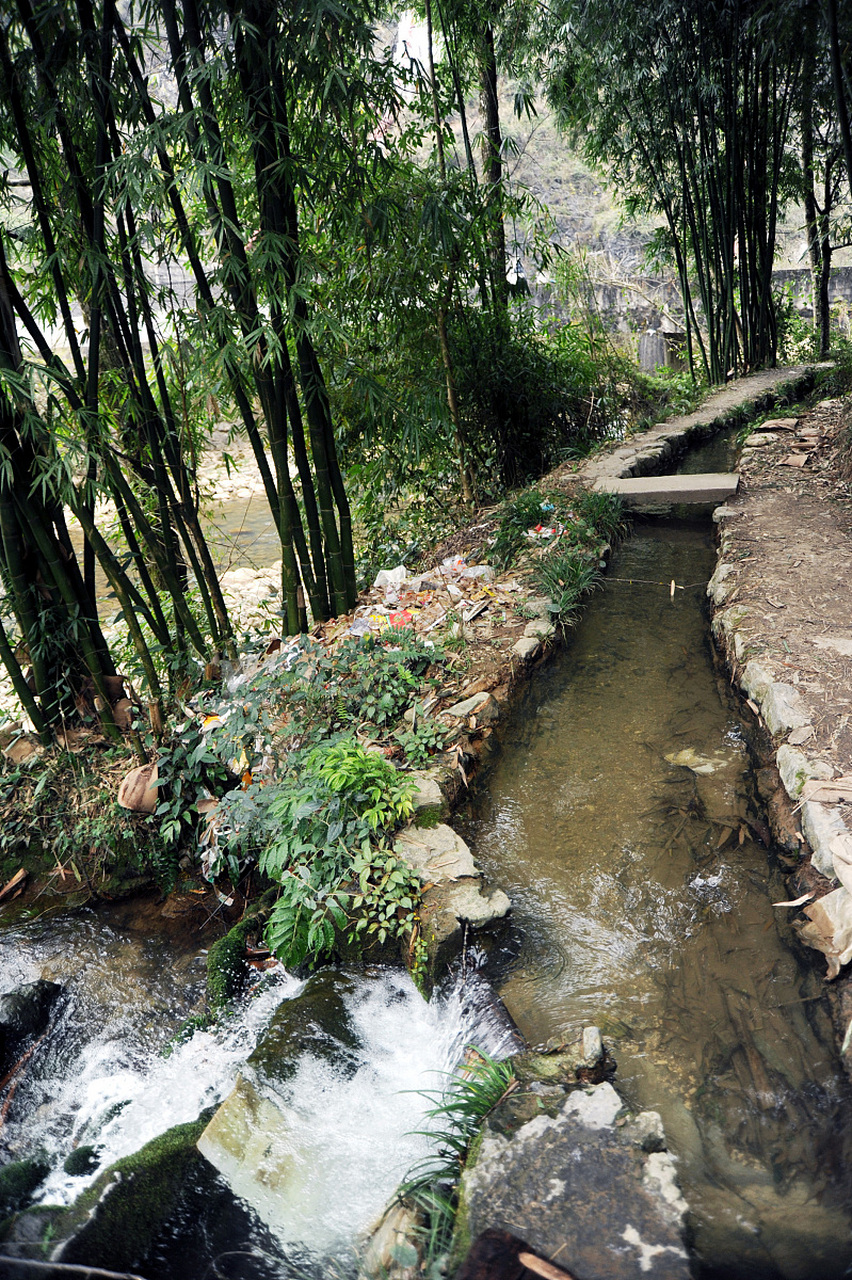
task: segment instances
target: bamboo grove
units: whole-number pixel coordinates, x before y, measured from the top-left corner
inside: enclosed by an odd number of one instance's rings
[[[534,115],[536,95],[545,90],[588,157],[611,176],[628,207],[658,218],[657,251],[679,275],[691,367],[712,382],[774,362],[778,335],[771,277],[778,220],[787,201],[803,201],[825,349],[828,281],[842,185],[850,185],[850,19],[835,0],[664,0],[651,10],[587,0],[420,0],[428,54],[396,61],[377,34],[388,13],[359,0],[22,0],[8,0],[0,24],[0,660],[32,722],[46,742],[71,718],[96,714],[108,735],[120,736],[111,712],[124,691],[118,667],[139,673],[155,735],[186,682],[239,649],[203,525],[201,466],[209,426],[193,406],[206,398],[250,446],[280,541],[282,628],[288,635],[351,609],[357,594],[351,489],[359,484],[362,529],[383,524],[387,502],[458,503],[467,510],[601,438],[624,371],[602,360],[580,324],[549,326],[509,293],[506,264],[518,254],[517,221],[531,262],[548,265],[554,252],[534,202],[512,179],[512,148],[499,115],[498,76],[513,80],[516,114]],[[123,618],[120,660],[104,616],[103,581]],[[469,117],[479,98],[479,133]]]
[[[587,157],[607,171],[631,210],[664,220],[656,239],[661,259],[675,265],[683,299],[689,359],[711,383],[774,362],[777,338],[772,272],[779,216],[785,205],[798,200],[808,207],[806,232],[816,277],[824,262],[838,159],[848,140],[848,104],[852,94],[848,52],[851,29],[832,0],[769,4],[762,0],[665,0],[652,8],[624,7],[616,13],[608,3],[561,1],[543,15],[541,38],[549,44],[550,94],[566,126],[575,132]],[[820,213],[813,193],[824,179],[826,190]]]
[[[153,5],[131,26],[115,4],[35,5],[23,0],[0,32],[3,152],[7,168],[31,194],[31,217],[5,225],[0,243],[0,527],[4,584],[20,637],[1,636],[2,655],[19,697],[42,735],[89,696],[109,730],[115,670],[94,603],[96,562],[119,603],[147,684],[153,726],[162,724],[162,670],[177,670],[188,653],[204,664],[215,652],[234,657],[234,637],[199,515],[198,442],[183,412],[173,370],[183,342],[209,354],[211,377],[225,387],[253,449],[281,539],[285,630],[305,628],[308,605],[315,620],[346,610],[355,598],[352,530],[300,258],[299,205],[344,172],[353,183],[376,115],[393,105],[370,50],[373,30],[358,19],[306,9],[282,19],[273,6],[251,2],[239,11],[200,9],[194,0]],[[195,293],[190,307],[175,311],[175,298],[152,284],[151,258],[188,265]],[[152,68],[166,51],[177,109],[165,110],[152,89]],[[96,507],[111,502],[124,540],[121,553],[100,532]],[[64,519],[67,510],[79,521],[85,540],[80,566]],[[162,309],[172,309],[171,338],[163,338]]]

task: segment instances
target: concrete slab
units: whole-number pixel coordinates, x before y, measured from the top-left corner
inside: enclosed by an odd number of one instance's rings
[[[690,475],[648,476],[620,478],[612,477],[599,477],[595,482],[594,488],[599,491],[618,494],[623,498],[625,506],[632,509],[665,504],[719,504],[736,493],[739,481],[738,473],[707,473]]]

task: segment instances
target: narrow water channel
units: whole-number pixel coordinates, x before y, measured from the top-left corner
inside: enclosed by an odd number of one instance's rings
[[[777,860],[753,838],[761,818],[753,800],[745,736],[733,702],[712,668],[703,592],[715,560],[708,522],[638,522],[561,658],[534,680],[466,833],[484,870],[513,899],[513,942],[507,946],[501,994],[522,1032],[537,1045],[591,1023],[599,1025],[618,1062],[616,1084],[633,1105],[660,1111],[691,1210],[696,1266],[705,1278],[824,1280],[851,1274],[849,1097],[839,1066],[816,963],[796,949],[786,930],[787,912],[770,904],[787,896]]]

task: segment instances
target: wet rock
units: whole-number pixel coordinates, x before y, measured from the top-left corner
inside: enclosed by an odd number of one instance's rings
[[[422,1215],[406,1205],[397,1203],[390,1206],[375,1229],[371,1233],[359,1270],[359,1280],[412,1280],[420,1274],[420,1256],[415,1243],[418,1231],[423,1229]]]
[[[51,1261],[114,1270],[134,1268],[144,1258],[159,1229],[170,1217],[180,1200],[186,1180],[201,1160],[194,1146],[209,1118],[209,1114],[195,1122],[175,1127],[146,1145],[138,1152],[111,1165],[58,1221],[56,1227],[60,1242],[53,1250]]]
[[[344,998],[357,987],[353,977],[329,968],[312,976],[299,996],[283,1000],[238,1077],[234,1089],[221,1104],[198,1139],[198,1150],[224,1177],[235,1194],[246,1200],[272,1226],[286,1227],[287,1195],[292,1197],[312,1157],[298,1124],[294,1124],[294,1107],[290,1083],[306,1056],[329,1062],[335,1075],[350,1078],[358,1068],[360,1041],[352,1025]]]
[[[440,885],[427,891],[423,897],[420,913],[422,934],[427,944],[432,967],[441,965],[461,943],[465,926],[481,929],[505,917],[511,909],[511,901],[501,889],[484,890],[480,878],[459,880],[451,885]]]
[[[226,1180],[235,1194],[246,1200],[269,1222],[277,1222],[276,1192],[297,1174],[298,1155],[292,1152],[288,1141],[290,1128],[285,1112],[274,1102],[263,1096],[251,1081],[239,1074],[233,1090],[220,1106],[197,1141],[198,1151]]]
[[[32,1158],[6,1164],[0,1170],[0,1223],[22,1209],[28,1202],[33,1193],[46,1177],[50,1170],[50,1165],[45,1159]]]
[[[589,1072],[604,1066],[606,1056],[600,1030],[593,1025],[583,1029],[582,1034],[570,1040],[556,1040],[548,1042],[544,1052],[533,1050],[517,1055],[513,1060],[516,1077],[522,1085],[538,1082],[574,1087]]]
[[[448,825],[442,823],[433,828],[414,825],[402,832],[394,842],[394,852],[420,874],[425,883],[439,884],[465,877],[478,877],[478,871],[469,848],[462,838]]]
[[[459,1230],[472,1238],[487,1230],[507,1231],[527,1241],[534,1253],[587,1280],[638,1280],[652,1272],[656,1280],[685,1280],[691,1273],[681,1234],[685,1204],[677,1187],[672,1158],[663,1150],[648,1154],[625,1127],[615,1126],[623,1101],[607,1083],[571,1094],[555,1118],[540,1116],[527,1123],[510,1139],[486,1131],[475,1164],[463,1174],[463,1206]]]
[[[6,1073],[34,1041],[47,1029],[52,1011],[62,992],[62,986],[42,979],[32,983],[23,985],[0,997],[0,1077]]]
[[[540,648],[540,643],[534,636],[522,636],[512,647],[511,653],[524,662],[531,661],[538,652]]]
[[[589,1026],[584,1028],[582,1035],[582,1065],[589,1068],[594,1067],[603,1059],[604,1049],[600,1029],[594,1026]]]
[[[63,1169],[70,1176],[83,1176],[91,1172],[99,1166],[100,1160],[98,1156],[98,1148],[88,1144],[75,1148],[66,1158],[63,1163]]]
[[[666,1140],[661,1115],[655,1111],[646,1111],[638,1114],[631,1119],[625,1127],[625,1133],[628,1138],[643,1151],[647,1153],[661,1152],[666,1150]]]
[[[300,1058],[307,1053],[330,1062],[344,1075],[351,1075],[357,1067],[356,1053],[360,1043],[351,1023],[345,1000],[355,989],[355,981],[343,972],[329,969],[313,974],[298,997],[282,1001],[243,1069],[243,1075],[252,1081],[262,1092],[271,1085],[277,1087],[289,1081],[296,1072]]]

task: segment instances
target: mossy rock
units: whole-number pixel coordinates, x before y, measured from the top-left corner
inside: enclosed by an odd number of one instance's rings
[[[218,1012],[225,1008],[240,992],[247,985],[251,972],[245,957],[246,939],[260,927],[256,916],[250,916],[241,921],[209,949],[207,963],[207,987],[208,1001],[212,1010]]]
[[[469,1253],[472,1242],[470,1230],[469,1214],[465,1191],[465,1184],[463,1178],[458,1187],[458,1197],[451,1242],[447,1264],[447,1274],[454,1275]],[[480,1128],[470,1145],[465,1162],[465,1169],[473,1168],[478,1158],[483,1139],[484,1129]]]
[[[447,820],[446,817],[446,806],[442,807],[436,806],[423,807],[417,811],[416,820],[418,827],[429,829],[434,829]]]
[[[564,1103],[568,1090],[553,1085],[544,1093],[518,1091],[503,1099],[488,1118],[488,1129],[505,1137],[511,1137],[525,1124],[541,1115],[545,1115],[554,1118]]]
[[[325,969],[312,976],[298,997],[282,1001],[254,1051],[247,1060],[247,1073],[262,1081],[284,1083],[294,1075],[303,1056],[309,1054],[329,1061],[346,1076],[357,1070],[360,1041],[352,1026],[344,998],[356,988],[352,977],[333,969]]]
[[[32,1194],[50,1172],[50,1165],[45,1159],[32,1158],[11,1163],[0,1168],[0,1222],[25,1207]]]
[[[522,1085],[535,1082],[577,1087],[578,1081],[578,1071],[586,1065],[583,1055],[582,1041],[578,1041],[576,1046],[573,1045],[559,1051],[542,1053],[528,1051],[512,1057],[512,1064],[517,1078]]]
[[[212,1116],[212,1109],[194,1122],[177,1126],[147,1144],[137,1153],[121,1159],[106,1169],[67,1211],[58,1225],[57,1235],[64,1240],[54,1255],[54,1260],[116,1270],[131,1269],[144,1258],[156,1233],[177,1207],[187,1178],[194,1166],[203,1160],[194,1146]]]
[[[98,1156],[98,1148],[87,1144],[78,1147],[67,1156],[63,1164],[64,1171],[70,1176],[78,1177],[92,1172],[100,1163]]]

